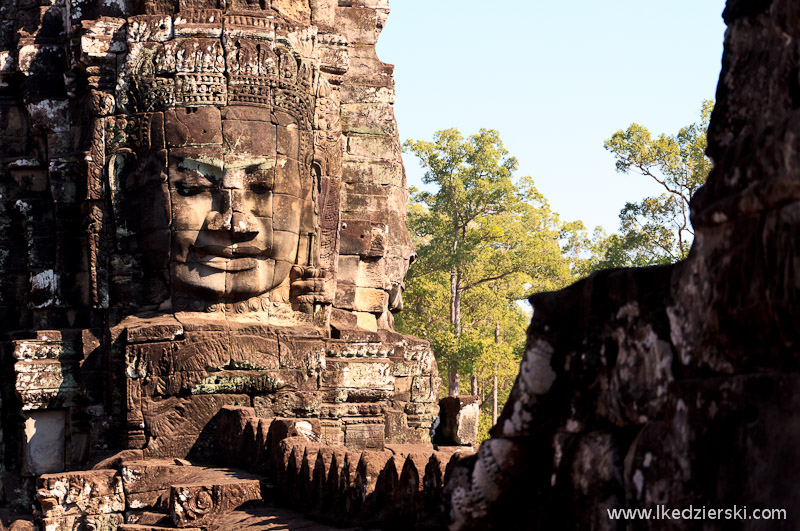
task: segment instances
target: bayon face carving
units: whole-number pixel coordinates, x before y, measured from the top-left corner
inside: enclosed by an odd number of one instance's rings
[[[405,220],[406,188],[394,116],[391,68],[378,60],[373,46],[389,9],[333,0],[125,0],[69,0],[65,2],[4,2],[1,11],[0,62],[0,217],[5,253],[0,253],[0,317],[7,331],[6,345],[9,374],[3,390],[3,432],[12,434],[42,422],[61,445],[13,436],[0,445],[0,454],[20,456],[8,472],[9,485],[33,485],[20,474],[79,468],[123,447],[142,450],[146,457],[211,457],[214,420],[223,405],[252,406],[260,418],[295,417],[319,419],[323,443],[380,449],[387,442],[425,440],[437,411],[438,380],[434,356],[424,341],[394,335],[392,319],[412,251]],[[61,448],[54,456],[39,457],[42,444]]]
[[[390,312],[400,308],[400,291],[411,253],[403,211],[407,196],[393,114],[390,70],[375,57],[373,46],[349,42],[372,42],[382,24],[385,8],[337,9],[335,0],[310,4],[292,0],[253,2],[202,0],[111,3],[87,0],[79,11],[51,5],[46,12],[72,22],[56,34],[22,37],[13,52],[0,52],[0,89],[22,82],[27,93],[12,106],[0,105],[0,124],[5,124],[6,154],[20,159],[8,168],[26,188],[2,196],[13,209],[39,204],[39,193],[68,205],[45,215],[34,209],[19,214],[26,228],[41,236],[27,258],[34,275],[53,270],[48,283],[30,281],[36,292],[29,305],[35,309],[80,307],[99,314],[111,308],[115,320],[126,315],[178,311],[263,312],[272,323],[311,322],[323,328],[336,319],[343,326],[392,327]],[[370,12],[375,18],[355,24],[355,19]],[[53,44],[60,39],[74,48]],[[73,239],[62,246],[62,234]]]
[[[168,182],[172,216],[170,268],[173,289],[197,293],[212,298],[239,298],[259,295],[273,289],[287,279],[290,269],[296,262],[303,209],[313,208],[303,196],[298,158],[297,127],[293,120],[284,120],[291,125],[280,126],[271,122],[255,122],[244,128],[240,120],[220,120],[219,113],[214,112],[201,127],[223,131],[223,148],[208,146],[186,151],[174,150],[170,153]],[[280,142],[285,153],[277,153],[278,135],[283,137]]]
[[[326,273],[316,269],[319,239],[315,190],[325,168],[339,169],[341,164],[326,159],[341,157],[338,131],[331,131],[331,124],[338,125],[338,105],[321,73],[312,29],[289,31],[274,19],[249,17],[242,23],[259,25],[264,32],[248,31],[247,39],[238,35],[236,20],[211,10],[174,15],[175,35],[148,29],[161,27],[147,15],[128,19],[130,48],[116,91],[118,107],[107,150],[111,153],[109,171],[111,182],[125,192],[116,201],[118,234],[138,233],[145,266],[171,288],[173,304],[187,305],[187,296],[210,301],[240,300],[269,294],[271,301],[289,302],[290,295],[323,298],[330,285],[312,279],[326,278]],[[315,134],[315,124],[323,124],[324,134]],[[295,267],[295,284],[290,291],[290,274]],[[259,310],[263,300],[249,309]]]

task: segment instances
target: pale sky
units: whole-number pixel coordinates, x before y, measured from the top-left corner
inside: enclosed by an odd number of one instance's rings
[[[601,224],[608,232],[618,229],[618,213],[625,203],[659,193],[658,187],[637,176],[615,173],[613,156],[603,148],[603,141],[635,121],[649,128],[652,133],[676,133],[680,127],[698,121],[701,101],[715,97],[725,27],[721,18],[725,0],[635,0],[547,2],[536,0],[503,0],[493,3],[475,0],[392,0],[390,17],[377,45],[380,60],[395,65],[397,100],[395,108],[401,139],[431,139],[435,131],[456,126],[465,136],[483,128],[497,128],[509,153],[520,160],[518,175],[530,175],[562,220],[582,219],[589,229]],[[409,184],[420,188],[423,171],[413,154],[403,155]]]

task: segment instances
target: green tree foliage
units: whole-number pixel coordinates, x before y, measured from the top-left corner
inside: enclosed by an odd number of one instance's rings
[[[448,374],[450,394],[458,393],[459,375],[472,375],[477,391],[492,389],[485,384],[497,370],[502,378],[517,371],[525,327],[531,316],[516,302],[534,291],[557,289],[572,279],[569,261],[563,257],[559,241],[563,227],[529,177],[513,178],[518,163],[504,148],[497,132],[483,129],[466,139],[454,128],[435,133],[433,142],[410,140],[404,144],[405,150],[417,156],[426,171],[423,180],[431,191],[412,191],[409,207],[409,226],[419,258],[409,272],[404,299],[406,309],[398,316],[396,324],[402,331],[424,337],[430,341],[442,370]],[[515,333],[518,340],[495,343],[495,329],[497,325],[510,338]]]
[[[654,139],[646,127],[633,123],[625,130],[618,131],[605,141],[605,148],[615,155],[617,172],[638,174],[650,178],[660,185],[664,191],[656,197],[648,197],[637,203],[627,203],[620,213],[620,233],[605,237],[597,232],[590,245],[597,258],[592,268],[650,265],[675,262],[687,256],[694,235],[689,218],[689,200],[698,188],[704,184],[711,167],[711,162],[705,155],[707,127],[714,101],[703,101],[700,121],[683,128],[675,135],[663,135]]]

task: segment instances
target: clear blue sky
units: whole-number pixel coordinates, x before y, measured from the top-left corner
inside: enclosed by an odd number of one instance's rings
[[[519,175],[530,175],[562,220],[582,219],[589,229],[601,224],[608,232],[618,229],[618,213],[627,201],[636,201],[660,191],[643,177],[615,173],[613,157],[603,149],[603,141],[635,121],[649,128],[652,133],[676,133],[680,127],[698,120],[702,100],[715,97],[725,27],[721,18],[725,0],[637,0],[552,2],[509,0],[493,3],[475,0],[392,0],[390,17],[377,45],[379,58],[395,65],[397,97],[395,108],[401,139],[431,139],[435,131],[456,126],[465,136],[483,128],[498,129],[508,151],[520,160]],[[414,156],[404,155],[409,184],[420,187],[423,172]]]

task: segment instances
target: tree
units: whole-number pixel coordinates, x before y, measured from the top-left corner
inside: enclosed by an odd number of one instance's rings
[[[498,308],[508,312],[522,311],[515,302],[531,292],[559,288],[571,277],[568,261],[561,256],[559,221],[529,177],[512,178],[518,161],[508,155],[496,131],[484,129],[465,139],[455,128],[436,132],[433,142],[410,140],[403,145],[405,150],[417,156],[426,171],[422,182],[432,186],[432,191],[412,191],[409,210],[409,225],[419,258],[409,273],[404,298],[410,311],[401,313],[397,324],[403,331],[420,335],[430,340],[438,361],[448,374],[448,390],[451,395],[459,393],[459,374],[472,374],[473,393],[478,390],[477,366],[487,351],[487,338],[493,338],[496,325],[505,326]]]
[[[646,128],[633,122],[626,130],[617,131],[603,146],[615,155],[617,172],[640,174],[653,180],[665,190],[658,197],[648,197],[637,203],[627,203],[620,213],[620,232],[593,243],[602,254],[596,265],[599,268],[607,267],[638,266],[674,262],[686,257],[691,246],[693,232],[689,217],[689,201],[697,189],[704,183],[711,168],[711,162],[705,155],[707,127],[714,101],[706,100],[702,105],[700,122],[684,127],[675,135],[668,136],[663,134],[654,139]]]

